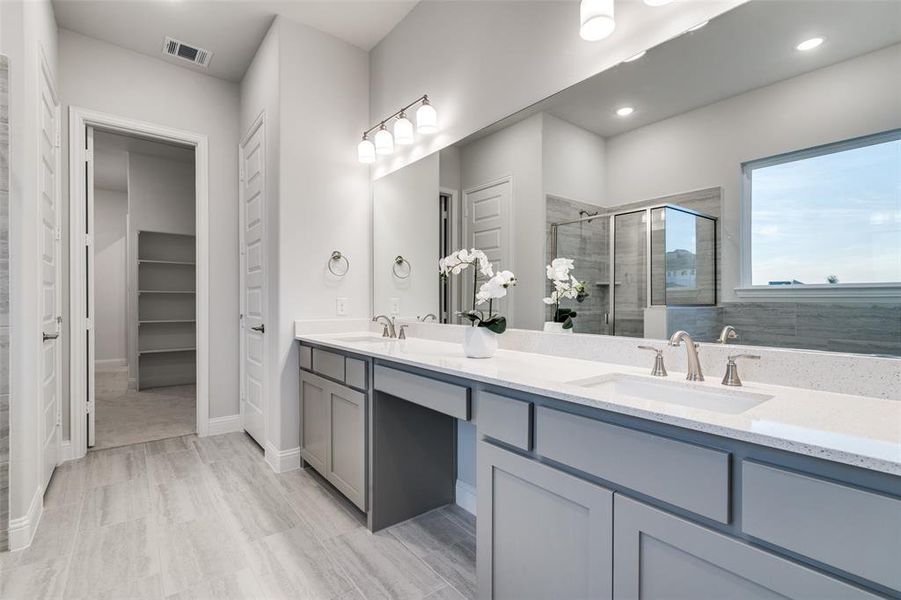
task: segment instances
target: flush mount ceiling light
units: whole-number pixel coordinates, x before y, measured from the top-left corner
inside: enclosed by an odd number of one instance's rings
[[[625,117],[630,115],[634,112],[634,108],[630,106],[625,106],[616,110],[616,114],[621,117]]]
[[[412,145],[415,140],[413,123],[406,116],[407,111],[421,103],[416,113],[416,130],[421,134],[428,134],[436,132],[438,128],[437,112],[431,104],[427,95],[423,95],[365,131],[357,147],[358,159],[359,163],[368,164],[375,162],[377,155],[389,155],[393,153],[396,146]],[[393,133],[389,131],[387,125],[393,119],[395,120],[392,127]],[[377,130],[371,142],[368,135]]]
[[[609,36],[615,30],[614,9],[614,0],[581,0],[580,9],[580,36],[587,41],[599,41]]]
[[[644,3],[649,6],[656,7],[666,5],[673,1],[671,0],[644,0]]]
[[[708,21],[704,21],[686,30],[686,33],[688,33],[696,31],[702,28],[708,24],[709,20]]]
[[[802,43],[797,44],[796,49],[800,51],[809,51],[814,49],[820,46],[824,41],[824,37],[814,37],[801,42]]]
[[[646,50],[638,53],[624,60],[623,62],[627,63],[635,61],[641,58],[646,55],[647,51]]]

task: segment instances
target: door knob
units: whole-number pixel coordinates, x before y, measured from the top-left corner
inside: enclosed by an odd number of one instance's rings
[[[261,333],[265,333],[265,328],[264,324],[259,325],[261,326],[252,327],[251,329],[255,331],[257,331]]]
[[[58,333],[49,334],[45,332],[43,332],[43,341],[45,342],[49,340],[53,340],[58,339],[60,334],[57,332]]]

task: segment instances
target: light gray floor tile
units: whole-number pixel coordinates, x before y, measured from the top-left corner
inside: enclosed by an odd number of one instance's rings
[[[456,504],[451,504],[438,510],[443,514],[463,528],[470,536],[476,536],[476,517]]]
[[[84,459],[76,461],[68,462],[56,467],[44,497],[44,510],[58,507],[81,503],[85,495],[87,472],[87,465]]]
[[[217,512],[203,518],[184,523],[173,523],[159,526],[159,535],[160,559],[163,590],[167,596],[189,589],[211,577],[225,574],[247,563],[247,558],[242,544],[231,528]]]
[[[249,568],[243,568],[235,571],[208,578],[181,592],[168,596],[166,600],[242,600],[269,599],[260,586],[258,581]]]
[[[451,586],[446,586],[427,596],[424,600],[466,600],[466,597],[457,590]]]
[[[189,478],[199,476],[206,472],[205,466],[197,453],[193,448],[182,450],[177,450],[170,452],[147,455],[147,468],[151,484],[156,485]]]
[[[77,538],[78,551],[73,553],[67,578],[66,597],[80,598],[111,590],[135,580],[147,578],[159,573],[159,550],[157,536],[147,518],[107,526],[83,530]]]
[[[96,488],[83,501],[79,526],[82,529],[101,527],[134,520],[145,516],[149,513],[150,498],[148,481],[144,478],[137,478]]]
[[[286,496],[287,500],[304,521],[310,524],[318,538],[323,541],[339,535],[365,529],[365,515],[354,508],[346,499],[340,498],[333,492],[317,482],[315,478],[306,471],[299,470],[279,475],[278,480]]]
[[[125,582],[110,589],[98,593],[90,592],[84,599],[97,600],[161,600],[163,595],[160,576],[157,574]]]
[[[205,516],[213,512],[220,512],[225,507],[219,495],[214,481],[209,473],[204,473],[195,476],[154,485],[150,484],[150,498],[151,510],[154,520],[158,523],[177,523],[191,521]]]
[[[193,441],[198,438],[193,435],[175,437],[158,440],[154,440],[146,442],[147,455],[154,455],[163,454],[171,452],[189,450],[193,448]]]
[[[328,599],[339,598],[354,590],[354,586],[305,525],[262,538],[253,544],[251,564],[268,598],[315,598]]]
[[[143,444],[88,452],[86,458],[87,472],[86,485],[89,489],[108,485],[119,482],[145,477],[147,473],[146,452]]]
[[[78,506],[68,506],[44,510],[37,532],[31,544],[28,548],[11,552],[0,553],[0,572],[24,566],[30,565],[59,568],[59,563],[66,563],[75,546],[79,516]]]
[[[386,530],[396,537],[416,555],[422,557],[446,547],[452,546],[468,537],[467,532],[456,523],[448,518],[441,508],[393,526]]]
[[[333,538],[325,542],[327,550],[369,600],[422,598],[448,584],[420,560],[393,536],[384,532],[373,534],[365,529]]]
[[[42,564],[32,564],[19,567],[11,571],[0,571],[0,597],[5,600],[60,599],[65,598],[65,583],[68,561],[64,560],[50,565]]]

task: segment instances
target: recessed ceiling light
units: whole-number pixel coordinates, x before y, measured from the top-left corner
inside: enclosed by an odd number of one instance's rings
[[[693,32],[698,30],[702,28],[708,24],[709,20],[708,21],[704,21],[686,30],[686,32]]]
[[[815,37],[806,40],[800,43],[795,48],[800,51],[808,51],[816,48],[824,42],[824,38],[820,37]]]
[[[634,107],[626,106],[620,108],[615,111],[618,116],[625,117],[631,115],[634,111]]]
[[[626,63],[635,61],[643,57],[647,52],[648,51],[642,51],[624,60],[623,62],[627,62]]]

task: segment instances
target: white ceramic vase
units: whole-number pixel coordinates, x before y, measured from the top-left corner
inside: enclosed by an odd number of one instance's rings
[[[496,353],[498,346],[497,334],[484,327],[466,327],[464,336],[463,348],[466,356],[470,358],[490,358]]]
[[[572,333],[574,328],[564,329],[563,327],[563,323],[551,322],[545,322],[543,328],[543,332],[560,333]]]

